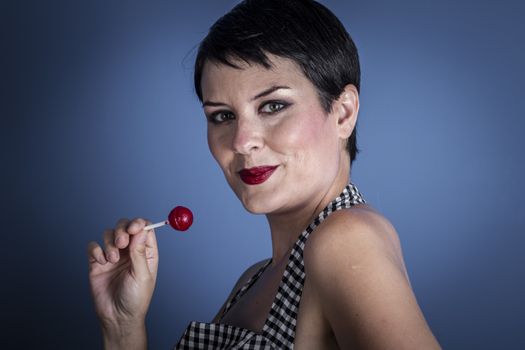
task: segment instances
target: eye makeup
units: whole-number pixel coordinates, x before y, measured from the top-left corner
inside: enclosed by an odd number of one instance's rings
[[[271,100],[267,100],[262,102],[257,112],[266,115],[272,115],[277,114],[294,104],[283,100],[275,99]],[[235,119],[235,115],[229,110],[218,110],[212,112],[207,115],[207,119],[210,123],[217,124],[221,124]],[[278,108],[272,108],[272,106]],[[223,104],[220,105],[224,106]]]

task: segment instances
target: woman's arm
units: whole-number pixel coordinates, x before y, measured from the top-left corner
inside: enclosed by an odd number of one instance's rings
[[[417,302],[406,273],[398,238],[394,229],[386,219],[368,207],[362,207],[333,213],[310,239],[305,250],[305,267],[308,279],[320,298],[321,307],[330,325],[341,348],[366,349],[441,349],[426,322]]]
[[[133,324],[131,323],[127,324],[111,325],[112,326],[101,324],[104,348],[105,349],[125,349],[130,350],[135,349],[139,350],[143,349],[147,349],[147,336],[145,323],[144,321],[140,321]]]

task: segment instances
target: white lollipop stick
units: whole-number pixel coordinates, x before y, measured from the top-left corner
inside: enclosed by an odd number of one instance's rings
[[[149,225],[143,228],[145,229],[143,230],[147,231],[153,229],[169,224],[169,221],[167,220],[154,224]]]

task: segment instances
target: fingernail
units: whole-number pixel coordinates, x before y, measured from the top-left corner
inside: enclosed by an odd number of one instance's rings
[[[116,262],[118,258],[116,252],[111,252],[109,258],[112,262]]]
[[[140,229],[140,225],[137,223],[133,223],[130,228],[130,230],[134,231],[138,231]]]

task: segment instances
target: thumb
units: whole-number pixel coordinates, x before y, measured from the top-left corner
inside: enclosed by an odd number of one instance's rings
[[[130,258],[134,274],[138,277],[149,277],[150,273],[148,266],[146,255],[146,249],[147,231],[143,231],[139,233],[130,237],[131,238],[130,247],[129,245],[130,253]]]

